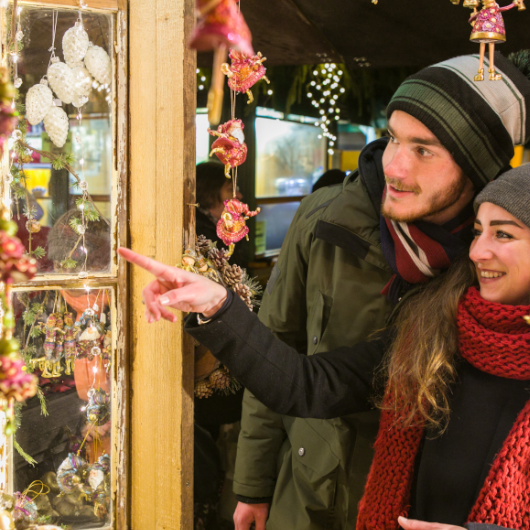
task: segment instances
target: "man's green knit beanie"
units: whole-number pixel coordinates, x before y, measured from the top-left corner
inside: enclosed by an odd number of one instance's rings
[[[395,93],[387,109],[388,119],[395,110],[401,110],[416,118],[429,129],[452,155],[455,161],[478,190],[507,169],[514,154],[514,145],[526,144],[530,136],[530,80],[507,59],[498,53],[495,56],[495,66],[498,73],[502,74],[503,80],[475,82],[473,78],[478,70],[479,55],[460,56],[426,68],[406,79]]]

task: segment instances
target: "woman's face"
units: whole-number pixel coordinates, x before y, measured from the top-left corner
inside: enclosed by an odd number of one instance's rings
[[[471,245],[470,252],[470,258],[474,262],[480,286],[480,294],[486,300],[511,305],[525,305],[530,303],[530,228],[502,208],[491,203],[484,203],[480,205],[475,223],[475,238]]]
[[[212,215],[215,219],[220,219],[221,216],[224,209],[224,201],[228,200],[233,198],[233,185],[231,179],[226,179],[226,180],[220,190],[220,202],[213,207],[209,210]],[[242,200],[242,195],[237,187],[235,199]]]

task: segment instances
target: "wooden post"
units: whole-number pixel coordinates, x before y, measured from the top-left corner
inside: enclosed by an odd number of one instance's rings
[[[194,23],[194,0],[129,0],[130,42],[130,243],[133,250],[169,264],[178,263],[183,250],[191,236],[189,232],[191,208],[186,205],[194,202],[195,180],[195,118],[196,96],[195,54],[185,47]],[[177,325],[163,321],[150,325],[145,322],[141,290],[152,278],[137,268],[130,271],[131,311],[130,339],[131,345],[131,524],[132,530],[155,529],[191,529],[193,506],[193,344],[183,332],[181,316]]]

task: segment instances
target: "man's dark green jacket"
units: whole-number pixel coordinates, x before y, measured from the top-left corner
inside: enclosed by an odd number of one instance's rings
[[[382,254],[379,227],[381,201],[384,183],[381,160],[387,139],[372,142],[361,153],[358,172],[351,174],[341,186],[325,188],[304,199],[290,228],[265,293],[259,317],[278,337],[301,352],[310,355],[363,341],[374,331],[383,328],[391,307],[381,292],[392,274]],[[259,402],[250,392],[245,392],[241,430],[233,489],[239,499],[248,502],[273,500],[266,530],[314,530],[355,528],[357,508],[372,458],[372,444],[378,429],[378,413],[374,411],[333,420],[302,419],[275,414]]]

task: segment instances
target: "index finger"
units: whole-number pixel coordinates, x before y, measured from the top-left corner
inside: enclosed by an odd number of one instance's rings
[[[175,280],[174,268],[142,255],[124,247],[119,247],[118,252],[123,258],[129,262],[139,266],[154,275],[155,277],[171,281]]]

